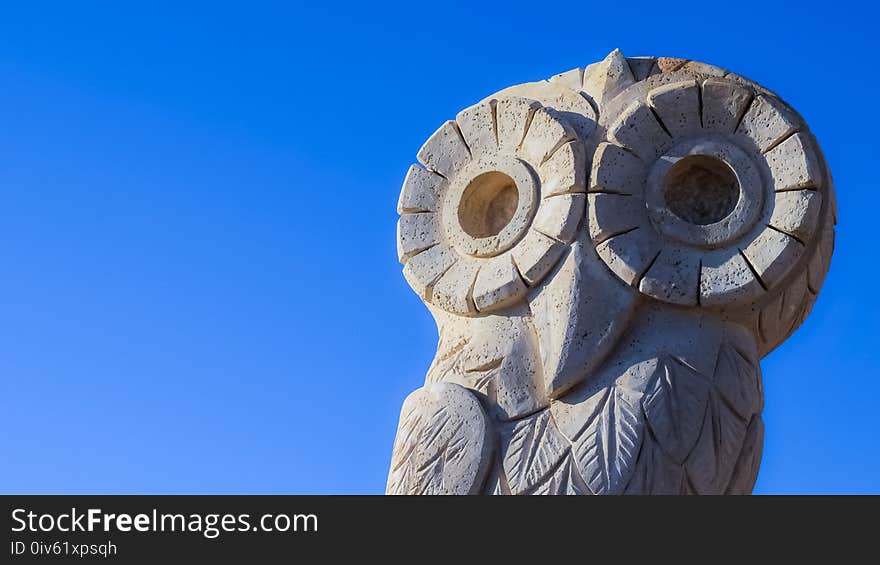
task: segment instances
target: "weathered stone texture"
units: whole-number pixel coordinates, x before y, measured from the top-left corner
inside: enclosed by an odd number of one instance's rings
[[[464,110],[429,137],[406,176],[398,204],[397,250],[404,276],[435,317],[441,339],[425,383],[404,402],[387,488],[389,494],[742,494],[751,492],[761,460],[763,395],[760,360],[803,323],[819,293],[833,253],[836,208],[831,177],[820,148],[801,117],[775,94],[747,79],[711,65],[676,58],[627,58],[617,49],[600,62],[554,75],[548,80],[509,87]]]

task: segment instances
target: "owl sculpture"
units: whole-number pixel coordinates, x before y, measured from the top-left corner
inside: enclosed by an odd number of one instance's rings
[[[387,485],[390,494],[749,494],[756,480],[763,443],[761,359],[793,333],[809,314],[825,277],[834,247],[835,201],[831,176],[818,144],[801,117],[778,96],[752,81],[712,65],[676,58],[627,58],[617,49],[600,62],[540,81],[509,87],[460,112],[428,138],[406,176],[400,197],[397,247],[405,278],[436,319],[440,342],[424,383],[403,402]]]

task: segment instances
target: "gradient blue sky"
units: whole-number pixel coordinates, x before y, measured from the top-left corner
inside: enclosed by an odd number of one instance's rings
[[[484,3],[465,2],[339,3],[150,3],[139,10],[116,3],[22,3],[5,5],[0,18],[0,479],[0,493],[382,493],[400,404],[421,382],[437,341],[433,321],[403,280],[395,254],[395,207],[401,181],[423,140],[458,110],[507,85],[534,80],[600,59],[616,46],[628,55],[666,55],[702,60],[732,69],[778,91],[805,116],[824,148],[837,184],[840,212],[837,249],[828,280],[811,317],[798,333],[765,360],[765,453],[757,493],[880,493],[877,399],[880,394],[878,281],[878,93],[876,8],[843,1],[794,3],[630,2]]]

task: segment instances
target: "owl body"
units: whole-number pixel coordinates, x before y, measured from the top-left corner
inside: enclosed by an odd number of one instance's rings
[[[434,315],[440,336],[437,353],[422,387],[404,402],[386,491],[393,494],[748,494],[756,481],[763,440],[761,358],[789,336],[808,315],[830,263],[836,218],[832,180],[823,156],[802,119],[778,97],[753,82],[713,66],[674,58],[626,58],[617,50],[601,62],[538,82],[508,88],[457,115],[427,141],[406,178],[399,205],[398,250],[406,278]]]

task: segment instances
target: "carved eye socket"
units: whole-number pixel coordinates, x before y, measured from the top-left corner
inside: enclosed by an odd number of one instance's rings
[[[479,175],[469,183],[462,196],[458,211],[459,222],[463,230],[469,235],[476,238],[482,238],[497,235],[510,223],[517,209],[519,201],[517,186],[513,178],[502,172],[490,171]]]
[[[702,225],[717,223],[732,213],[740,195],[740,186],[734,171],[722,160],[711,156],[701,155],[692,155],[679,160],[668,172],[665,179],[664,198],[667,205],[673,213],[682,219],[693,224]]]
[[[805,256],[819,232],[824,193],[822,166],[803,122],[782,100],[725,78],[683,79],[639,93],[610,121],[604,142],[598,145],[591,171],[596,194],[591,195],[590,230],[598,255],[622,281],[657,300],[686,306],[744,308],[763,298],[795,270],[805,268]]]
[[[545,280],[573,240],[584,212],[586,171],[584,149],[563,117],[531,99],[514,97],[482,102],[459,113],[455,122],[448,122],[433,134],[418,153],[423,167],[413,166],[405,180],[399,204],[398,253],[408,282],[424,300],[450,313],[471,316],[500,310],[526,300],[528,290]]]

